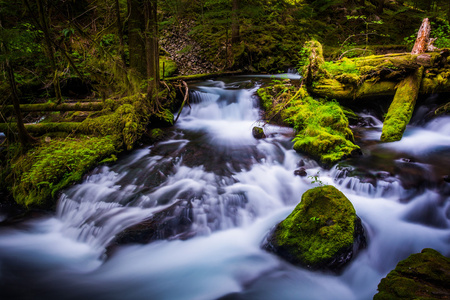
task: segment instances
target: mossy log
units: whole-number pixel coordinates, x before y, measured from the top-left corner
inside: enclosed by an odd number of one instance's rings
[[[21,104],[20,107],[21,111],[26,112],[30,112],[53,111],[98,111],[102,110],[104,106],[103,102],[97,101],[96,102],[80,103],[81,102],[75,103],[64,103],[60,104],[52,103],[27,104]],[[7,105],[4,109],[5,112],[13,112],[13,105]]]
[[[450,64],[448,61],[448,51],[442,51],[441,53],[435,52],[418,55],[404,54],[398,54],[378,56],[371,56],[364,58],[348,60],[347,69],[339,70],[339,62],[336,62],[334,66],[330,64],[323,69],[327,72],[320,73],[312,80],[312,84],[306,87],[310,93],[319,97],[326,97],[330,99],[343,100],[352,100],[382,96],[391,96],[395,95],[397,84],[416,70],[421,67],[425,67],[424,80],[420,83],[419,93],[444,92],[450,92]],[[327,68],[333,68],[334,74],[328,71]],[[348,70],[348,65],[353,66],[353,70]]]
[[[418,95],[423,73],[423,67],[421,67],[414,72],[414,73],[403,80],[398,87],[393,101],[390,106],[383,124],[381,139],[384,142],[391,142],[401,140],[404,131],[412,116]]]
[[[28,124],[24,124],[27,131],[33,134],[41,135],[45,134],[49,132],[69,132],[76,131],[80,133],[89,133],[86,127],[82,127],[80,122],[63,122],[59,123],[50,123]],[[17,125],[14,123],[0,123],[0,132],[17,131]]]

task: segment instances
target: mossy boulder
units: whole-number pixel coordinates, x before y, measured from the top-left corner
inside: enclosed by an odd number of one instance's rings
[[[346,198],[344,194],[332,186],[321,186],[309,190],[303,194],[301,201],[294,210],[284,221],[280,222],[270,234],[264,244],[263,248],[278,255],[293,264],[316,270],[321,269],[335,271],[339,271],[350,261],[357,251],[365,246],[366,242],[362,225],[351,202]]]
[[[378,300],[413,299],[428,300],[435,299],[450,299],[450,258],[445,257],[435,250],[427,248],[424,248],[421,253],[413,254],[406,259],[398,263],[395,269],[390,272],[385,278],[383,278],[378,286],[378,293],[374,296],[373,300]]]

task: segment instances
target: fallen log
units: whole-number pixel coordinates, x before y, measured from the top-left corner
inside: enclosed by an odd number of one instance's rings
[[[60,104],[52,103],[25,104],[21,104],[20,107],[21,111],[26,112],[30,112],[53,111],[98,111],[102,110],[104,106],[103,102],[95,101],[97,102],[79,103],[81,102],[73,103],[64,103]],[[4,113],[10,113],[14,111],[12,105],[8,105],[4,107]]]
[[[386,142],[391,142],[401,140],[405,129],[411,118],[414,110],[415,105],[419,92],[420,83],[422,79],[423,71],[423,67],[418,69],[411,75],[404,79],[399,85],[397,89],[393,100],[389,108],[384,121],[382,130],[381,141]]]
[[[51,132],[71,132],[76,131],[79,133],[87,133],[85,134],[91,133],[83,127],[81,127],[81,122],[61,122],[59,123],[47,123],[29,124],[25,124],[26,130],[32,134],[41,135]],[[17,127],[16,123],[0,123],[0,132],[17,131]]]
[[[389,108],[383,123],[382,134],[380,140],[384,142],[391,142],[401,140],[407,124],[408,124],[412,116],[417,98],[418,96],[424,70],[424,67],[420,67],[412,74],[401,81],[397,89],[393,100]],[[419,30],[417,38],[411,54],[421,54],[426,51],[431,30],[428,18],[425,18]]]

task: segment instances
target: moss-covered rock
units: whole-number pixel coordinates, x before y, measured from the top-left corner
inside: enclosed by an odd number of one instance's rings
[[[432,249],[426,248],[420,253],[410,255],[408,258],[398,263],[395,269],[390,272],[385,278],[383,278],[378,286],[378,293],[374,296],[373,300],[418,299],[422,300],[441,299],[450,299],[450,259],[442,255],[438,252]]]
[[[329,167],[339,161],[360,152],[360,148],[353,143],[353,134],[350,129],[348,120],[342,108],[337,102],[333,101],[316,100],[309,96],[308,92],[303,88],[299,89],[286,82],[275,82],[274,84],[259,89],[258,94],[261,98],[262,105],[266,113],[266,119],[278,123],[284,123],[292,126],[297,130],[297,134],[294,140],[294,150],[306,153],[317,159],[324,166]]]
[[[348,263],[358,249],[365,246],[364,230],[351,202],[346,198],[344,194],[332,186],[321,186],[309,190],[303,194],[301,201],[294,210],[285,220],[278,224],[268,238],[263,248],[280,256],[293,264],[300,265],[312,269],[326,269],[334,271],[338,271]]]

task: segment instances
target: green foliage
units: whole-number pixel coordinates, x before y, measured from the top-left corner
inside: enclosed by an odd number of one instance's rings
[[[115,137],[111,136],[103,137],[89,137],[69,138],[52,140],[48,143],[44,143],[30,151],[13,163],[10,176],[16,178],[15,184],[12,188],[13,195],[17,203],[26,207],[46,206],[50,205],[57,192],[66,187],[72,183],[79,181],[84,173],[93,167],[104,158],[112,155],[117,152],[117,141]]]
[[[311,179],[311,184],[315,184],[316,183],[320,186],[324,186],[325,184],[320,180],[320,176],[318,171],[317,174],[312,176],[309,176],[307,177]]]

